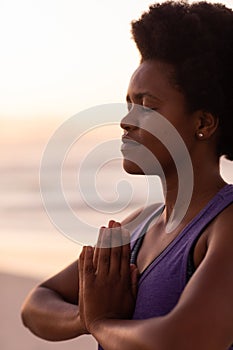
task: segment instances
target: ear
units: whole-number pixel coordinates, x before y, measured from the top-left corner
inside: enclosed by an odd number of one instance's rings
[[[202,110],[198,112],[196,128],[196,134],[197,138],[202,139],[209,139],[216,131],[218,127],[219,123],[219,122],[218,118],[211,113]]]

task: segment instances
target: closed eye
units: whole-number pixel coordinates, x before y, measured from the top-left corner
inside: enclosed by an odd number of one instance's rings
[[[147,112],[152,112],[157,110],[157,108],[154,108],[145,106],[141,106],[143,111],[149,113]]]
[[[146,106],[144,106],[142,105],[141,107],[144,112],[151,112],[152,110],[152,109]]]
[[[142,110],[142,112],[150,112],[158,110],[156,109],[158,108],[153,108],[142,105],[140,105],[136,104],[136,106]],[[134,105],[133,103],[129,102],[127,102],[127,108],[129,112],[133,109]]]

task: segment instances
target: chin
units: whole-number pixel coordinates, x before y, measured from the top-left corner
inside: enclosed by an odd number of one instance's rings
[[[159,178],[164,179],[164,173],[161,167],[157,165],[152,168],[151,166],[144,169],[144,171],[136,164],[133,162],[129,160],[124,159],[123,162],[123,168],[128,174],[135,175],[144,175],[149,176],[149,175],[161,177]]]
[[[127,173],[137,175],[145,175],[141,168],[136,164],[131,161],[127,160],[124,159],[123,162],[123,168]]]

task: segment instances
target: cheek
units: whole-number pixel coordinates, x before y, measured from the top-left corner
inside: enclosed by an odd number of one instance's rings
[[[167,112],[167,118],[157,112],[151,113],[142,118],[140,122],[140,128],[139,132],[140,142],[154,153],[158,157],[161,155],[168,153],[167,149],[171,152],[176,152],[176,147],[183,141],[188,149],[192,146],[193,141],[195,141],[195,133],[194,131],[195,127],[194,122],[190,115],[185,114],[183,110],[180,110],[180,112],[176,111],[171,111]]]
[[[147,167],[151,169],[152,170],[147,172],[150,173],[154,172],[153,173],[158,175],[162,177],[165,172],[166,174],[169,172],[174,171],[175,168],[172,154],[169,151],[167,147],[166,141],[164,142],[149,133],[144,133],[143,138],[143,144],[145,148],[149,150],[153,155],[149,160]],[[146,159],[149,159],[148,158],[145,154],[144,158],[144,162],[146,163]],[[175,143],[174,145],[174,151],[175,149]]]
[[[140,143],[147,149],[151,152],[152,152],[155,157],[158,158],[159,158],[161,153],[164,153],[166,149],[166,145],[164,145],[162,141],[157,137],[146,131],[142,130],[141,129],[139,135],[140,139]]]
[[[164,145],[166,148],[169,137],[172,133],[172,131],[174,128],[170,121],[166,118],[160,114],[156,112],[151,112],[146,115],[140,120],[140,124],[139,135],[141,143],[142,143],[152,151],[156,148],[157,150],[157,147],[162,148],[161,146]]]
[[[176,126],[176,130],[178,135],[177,137],[174,137],[173,142],[174,148],[174,152],[177,153],[176,150],[177,146],[179,143],[183,143],[181,153],[183,153],[185,149],[189,154],[193,151],[192,150],[196,143],[196,139],[195,132],[196,129],[191,120],[186,119],[183,123]]]
[[[150,134],[145,132],[139,131],[137,141],[139,141],[141,145],[123,152],[124,160],[124,168],[128,173],[135,174],[139,174],[156,175],[163,176],[163,168],[169,158],[169,154],[166,149],[161,143],[161,142]]]

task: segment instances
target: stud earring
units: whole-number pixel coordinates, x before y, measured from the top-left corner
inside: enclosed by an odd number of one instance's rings
[[[202,132],[198,132],[197,135],[199,139],[200,137],[200,139],[204,137],[204,134]]]

